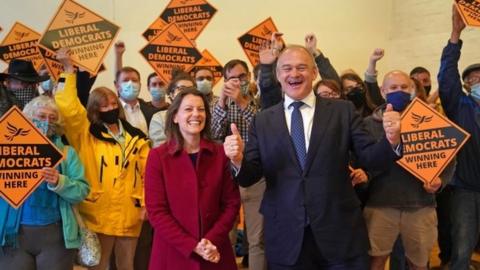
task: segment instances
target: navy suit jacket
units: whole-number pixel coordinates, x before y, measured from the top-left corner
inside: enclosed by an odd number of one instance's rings
[[[266,252],[267,260],[278,264],[291,265],[296,262],[301,250],[307,217],[318,247],[326,260],[341,261],[360,255],[367,255],[369,243],[366,228],[358,200],[351,183],[348,167],[350,150],[354,152],[365,168],[382,170],[391,165],[398,157],[385,137],[377,143],[364,127],[361,116],[356,113],[353,104],[347,101],[317,98],[305,170],[301,170],[286,124],[283,101],[257,114],[252,124],[242,166],[236,178],[240,185],[245,187],[254,184],[264,174],[267,185],[260,211],[264,215]]]

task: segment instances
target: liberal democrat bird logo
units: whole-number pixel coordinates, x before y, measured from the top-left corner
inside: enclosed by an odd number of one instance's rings
[[[66,10],[65,9],[65,13],[69,20],[67,18],[66,22],[72,24],[73,24],[76,19],[83,18],[85,14],[85,12],[73,12]]]
[[[414,113],[412,113],[412,119],[416,122],[410,125],[415,128],[419,128],[420,124],[430,122],[432,120],[433,116],[424,116],[418,115]]]
[[[171,43],[175,41],[181,41],[182,38],[181,37],[174,34],[170,32],[167,32],[167,38],[166,42],[170,44]]]
[[[272,31],[265,26],[263,26],[262,35],[266,36],[270,36],[272,33]]]
[[[18,128],[7,122],[7,129],[9,134],[8,135],[4,135],[5,137],[8,141],[12,141],[15,137],[20,136],[25,136],[29,134],[30,130],[26,130],[22,128]]]
[[[16,39],[14,40],[19,41],[28,36],[29,34],[28,32],[24,32],[16,31],[14,32],[15,38]]]

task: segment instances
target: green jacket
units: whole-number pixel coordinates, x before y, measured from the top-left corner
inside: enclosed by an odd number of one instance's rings
[[[65,156],[59,167],[60,175],[58,184],[54,187],[48,185],[48,189],[58,194],[59,198],[59,206],[62,220],[63,230],[63,234],[66,248],[78,248],[80,245],[80,232],[79,227],[72,209],[72,205],[76,204],[84,200],[90,189],[88,183],[85,179],[84,174],[84,167],[74,149],[63,144],[60,137],[54,137],[53,142],[59,150],[63,151]],[[17,246],[17,234],[20,226],[22,206],[17,209],[10,206],[4,199],[0,198],[0,246]]]

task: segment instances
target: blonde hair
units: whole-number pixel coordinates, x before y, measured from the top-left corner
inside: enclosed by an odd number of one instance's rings
[[[52,124],[56,124],[60,129],[57,129],[56,134],[58,135],[62,135],[63,133],[64,121],[62,116],[59,111],[54,99],[51,97],[45,95],[41,95],[39,96],[34,98],[29,102],[26,104],[23,110],[23,114],[28,118],[30,119],[34,119],[35,117],[34,115],[36,111],[37,111],[41,108],[47,108],[53,110],[57,115],[57,121]]]

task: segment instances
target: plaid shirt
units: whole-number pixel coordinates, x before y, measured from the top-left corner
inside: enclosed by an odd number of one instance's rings
[[[212,135],[215,140],[224,141],[225,137],[231,134],[230,125],[231,123],[235,123],[243,139],[246,143],[248,140],[248,130],[251,122],[253,118],[257,111],[257,107],[253,99],[251,97],[249,103],[243,112],[240,108],[235,102],[230,99],[226,100],[228,105],[223,108],[218,105],[218,100],[213,104],[215,104],[212,116],[212,125],[211,127]]]

